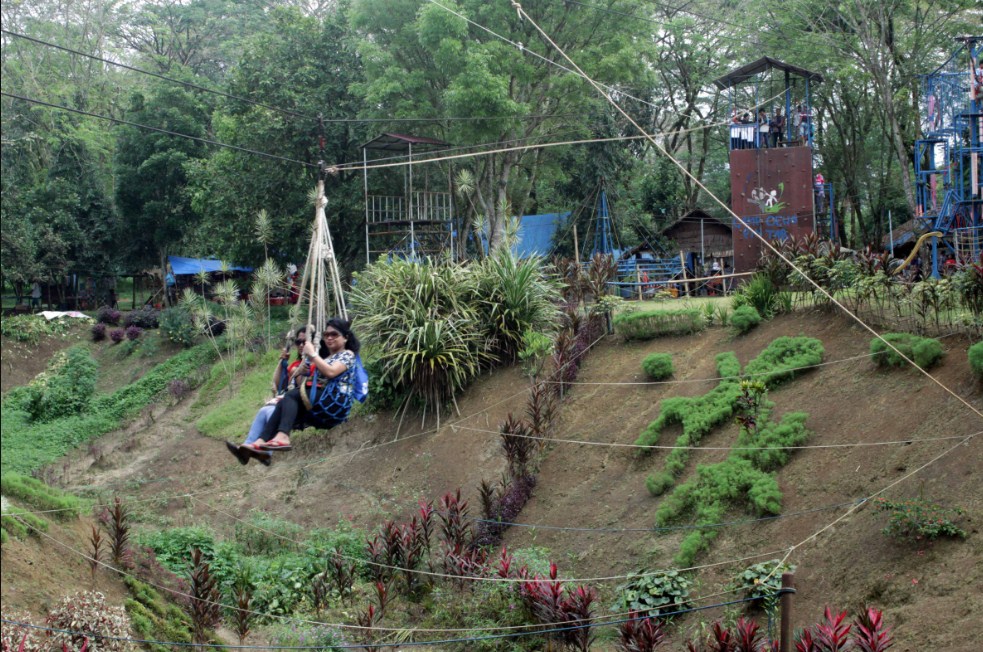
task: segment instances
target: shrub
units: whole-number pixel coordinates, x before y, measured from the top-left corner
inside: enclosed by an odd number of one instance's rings
[[[50,336],[64,334],[70,329],[73,319],[54,319],[50,321],[39,315],[18,315],[16,316],[0,318],[0,332],[4,336],[18,341],[36,345],[42,336]]]
[[[47,652],[50,648],[45,638],[45,631],[6,622],[0,622],[0,644],[5,651],[32,652]],[[33,617],[28,612],[3,612],[2,617],[4,621],[11,621],[35,625]],[[23,648],[19,647],[23,644]]]
[[[743,335],[747,333],[758,325],[762,319],[757,309],[751,305],[743,305],[734,310],[730,318],[730,324],[735,333]]]
[[[804,373],[811,367],[822,362],[824,351],[822,344],[818,339],[803,336],[795,337],[782,336],[773,341],[745,367],[744,374],[761,381],[770,388]]]
[[[271,645],[298,648],[308,648],[312,650],[326,650],[344,649],[338,646],[350,647],[352,643],[343,636],[342,631],[333,626],[318,624],[283,623],[277,625],[270,630],[269,638]]]
[[[39,510],[56,510],[55,514],[66,518],[78,516],[81,510],[81,502],[77,497],[47,485],[41,481],[29,476],[5,471],[0,477],[0,489],[4,496],[16,498],[29,504]]]
[[[970,367],[975,376],[983,381],[983,340],[971,346],[968,351],[968,356]]]
[[[136,326],[145,329],[154,329],[159,327],[160,311],[147,304],[140,309],[128,312],[122,324],[127,327],[132,326]]]
[[[125,333],[128,340],[133,341],[139,338],[143,332],[143,329],[138,326],[134,325],[126,326]]]
[[[106,339],[106,324],[100,322],[93,325],[91,329],[91,334],[93,342],[98,342],[102,341]]]
[[[109,335],[110,339],[114,344],[118,344],[124,340],[125,336],[125,330],[117,328],[110,331]]]
[[[645,357],[642,362],[642,368],[649,378],[656,381],[663,380],[672,376],[674,372],[671,354],[665,353],[652,353]]]
[[[629,313],[621,313],[615,316],[613,322],[615,331],[627,339],[651,339],[657,337],[675,335],[683,335],[701,331],[706,325],[702,312],[698,309],[661,310],[642,311]]]
[[[182,574],[188,570],[189,558],[192,549],[200,549],[207,559],[213,558],[216,545],[214,534],[209,529],[202,527],[177,527],[140,535],[137,539],[138,543],[153,550],[157,561],[166,568],[175,573]]]
[[[735,588],[743,592],[746,598],[758,601],[765,611],[770,612],[777,608],[779,596],[778,592],[781,588],[782,573],[793,572],[796,567],[783,563],[778,558],[749,566],[735,578]]]
[[[161,334],[173,343],[186,347],[192,346],[200,330],[195,326],[190,313],[184,305],[166,309],[161,312],[159,323]]]
[[[884,340],[888,342],[905,356],[923,369],[927,369],[933,366],[941,359],[943,352],[941,344],[938,340],[905,333],[887,333],[882,335],[883,339],[876,338],[871,341],[870,350],[876,364],[881,367],[895,366],[902,367],[908,364],[896,351],[888,346]]]
[[[617,602],[614,608],[618,612],[634,611],[641,615],[658,616],[686,609],[690,606],[689,595],[692,581],[678,571],[671,570],[663,573],[647,574],[643,571],[630,574],[626,583],[619,586]]]
[[[129,637],[130,621],[123,607],[115,607],[107,605],[103,594],[99,592],[83,591],[63,599],[47,616],[46,622],[51,628],[93,633],[100,636],[88,639],[89,645],[88,649],[94,652],[104,651],[122,651],[129,649],[129,642],[101,637]],[[51,632],[51,637],[59,647],[64,644],[71,649],[80,649],[84,639],[83,635]]]
[[[778,310],[778,290],[768,276],[762,273],[756,273],[749,282],[741,286],[735,294],[731,304],[735,310],[743,306],[752,306],[764,319],[770,319]]]
[[[2,517],[0,515],[0,523],[4,529],[13,534],[19,538],[26,538],[27,535],[32,534],[36,536],[40,533],[47,532],[49,523],[34,514],[26,510],[11,506],[5,506]]]
[[[107,306],[103,306],[98,309],[96,317],[97,321],[101,323],[114,326],[119,325],[122,316],[120,311],[114,308]]]
[[[97,376],[97,364],[85,346],[79,345],[57,353],[52,358],[46,370],[40,374],[25,387],[19,388],[8,396],[7,404],[27,413],[32,421],[49,421],[77,414],[83,411],[95,391]]]
[[[890,513],[890,520],[883,532],[892,537],[916,542],[924,539],[933,540],[943,537],[965,538],[967,533],[954,523],[965,515],[965,511],[959,507],[949,508],[921,499],[898,501],[890,501],[879,498],[873,501],[877,511]]]

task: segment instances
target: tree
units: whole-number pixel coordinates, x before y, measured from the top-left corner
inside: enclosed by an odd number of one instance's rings
[[[366,83],[354,87],[377,116],[446,116],[495,119],[459,120],[419,128],[426,134],[459,144],[488,143],[505,146],[515,140],[554,139],[570,133],[591,133],[581,117],[564,123],[564,117],[604,114],[605,101],[580,77],[551,64],[560,57],[527,21],[519,20],[514,9],[506,3],[489,3],[478,0],[446,3],[450,8],[522,46],[511,45],[436,5],[414,0],[360,0],[353,6],[353,23],[360,32],[359,51],[365,66]],[[536,20],[561,48],[582,63],[586,72],[608,83],[622,86],[646,79],[648,44],[626,32],[615,14],[586,11],[570,3],[542,3],[536,7]],[[534,151],[505,151],[473,159],[474,202],[488,224],[489,244],[493,249],[502,244],[509,207],[523,209],[535,189],[536,173],[545,160],[554,154]],[[629,10],[642,4],[622,1],[619,7]]]
[[[205,146],[199,141],[125,125],[120,130],[116,168],[117,176],[116,198],[122,221],[121,241],[125,246],[121,254],[133,266],[159,265],[163,268],[168,251],[192,230],[197,220],[192,210],[188,185],[188,171],[192,163],[206,155]],[[208,123],[209,107],[201,97],[182,87],[166,82],[153,82],[146,93],[134,93],[126,116],[129,121],[185,135],[204,137]]]

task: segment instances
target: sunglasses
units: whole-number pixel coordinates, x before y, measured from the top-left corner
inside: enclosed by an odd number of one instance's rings
[[[342,334],[336,331],[325,331],[323,335],[323,338],[327,339],[328,338],[333,338],[340,337],[341,335]]]
[[[294,344],[298,346],[302,345],[307,341],[303,338],[298,338],[294,340]]]

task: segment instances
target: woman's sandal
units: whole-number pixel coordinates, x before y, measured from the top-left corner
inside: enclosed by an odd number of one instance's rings
[[[241,465],[247,465],[251,455],[245,450],[250,447],[244,446],[239,446],[227,441],[225,443],[228,449],[237,459]]]
[[[241,448],[245,450],[247,455],[257,460],[265,466],[270,466],[272,462],[272,453],[262,451],[254,445],[243,445]]]
[[[287,451],[292,450],[292,444],[280,442],[276,440],[272,440],[259,445],[258,448],[265,451],[272,451],[276,450],[281,451]]]

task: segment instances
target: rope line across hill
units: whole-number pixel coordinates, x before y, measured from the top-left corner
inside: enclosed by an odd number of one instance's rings
[[[139,578],[131,573],[96,559],[23,521],[16,519],[24,526],[37,534],[87,561],[126,577],[135,579],[154,588],[175,596],[185,598],[193,598],[191,595],[172,588]],[[228,610],[288,622],[356,630],[371,629],[375,631],[394,632],[404,632],[407,628],[374,626],[370,628],[343,623],[332,623],[283,615],[267,613],[249,609],[245,609],[205,599],[201,599],[204,604],[216,605]],[[482,627],[487,631],[500,631],[539,628],[566,624],[562,622],[554,622],[498,627]],[[443,633],[472,631],[473,628],[414,628],[414,632]],[[700,596],[685,599],[690,603],[738,592],[737,587]],[[627,611],[598,617],[594,621],[630,615],[631,611]],[[562,582],[574,582],[578,580],[558,578]],[[634,574],[630,577],[639,577],[644,575]],[[784,551],[777,551],[769,554],[777,554]],[[456,580],[466,579],[455,576]]]
[[[445,639],[424,641],[383,642],[331,645],[331,649],[350,649],[415,647],[419,646],[452,644],[550,634],[615,625],[648,619],[648,615],[637,615],[632,617],[598,623],[593,621],[585,623],[532,631]],[[258,646],[215,644],[210,643],[202,644],[179,642],[172,642],[101,635],[79,630],[68,630],[41,626],[0,618],[0,622],[31,629],[111,640],[182,647],[201,647],[225,649],[300,650],[323,649],[325,645],[307,646]],[[758,598],[742,598],[735,600],[679,610],[661,615],[661,617],[673,617],[685,614],[736,605],[758,600]],[[530,625],[538,628],[543,625]],[[371,628],[377,630],[381,628]]]

